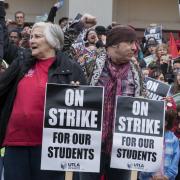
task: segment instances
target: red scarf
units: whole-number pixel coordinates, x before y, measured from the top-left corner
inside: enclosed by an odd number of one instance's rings
[[[122,80],[126,78],[128,76],[128,72],[130,68],[130,64],[128,63],[120,65],[116,65],[108,61],[106,64],[99,81],[98,84],[105,87],[105,91],[104,108],[104,114],[103,119],[104,119],[103,123],[102,138],[103,144],[102,151],[106,153],[106,154],[110,154],[111,153],[112,143],[112,139],[114,120],[114,109],[115,105],[116,95],[122,95]]]

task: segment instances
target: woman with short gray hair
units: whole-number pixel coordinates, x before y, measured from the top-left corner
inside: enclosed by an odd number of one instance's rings
[[[35,28],[41,28],[42,26],[43,30],[43,33],[48,43],[57,50],[61,50],[63,48],[64,42],[64,34],[62,30],[59,25],[50,23],[43,22],[39,22],[35,24],[34,24],[32,28],[32,32]]]
[[[74,61],[73,61],[60,50],[63,48],[64,40],[63,32],[59,26],[51,23],[40,22],[33,26],[30,38],[30,50],[26,49],[19,54],[17,49],[13,49],[14,54],[11,53],[13,60],[9,67],[5,72],[1,73],[0,80],[0,147],[6,147],[4,162],[4,176],[5,180],[64,180],[65,177],[64,172],[60,172],[40,170],[41,153],[42,139],[43,119],[44,104],[46,83],[71,84],[71,82],[77,82],[81,84],[85,84],[85,79],[82,71],[79,65]],[[4,23],[5,25],[3,16],[5,15],[4,8],[4,2],[0,0],[0,23],[3,27]],[[8,45],[5,53],[10,53],[13,47]],[[4,31],[6,31],[6,27],[4,27]]]

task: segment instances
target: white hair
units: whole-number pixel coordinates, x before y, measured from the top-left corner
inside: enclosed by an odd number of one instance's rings
[[[46,22],[37,22],[39,23],[35,23],[32,28],[32,31],[36,28],[38,27],[43,28],[43,33],[49,45],[58,50],[58,49],[62,49],[64,44],[64,34],[60,26],[59,25]]]

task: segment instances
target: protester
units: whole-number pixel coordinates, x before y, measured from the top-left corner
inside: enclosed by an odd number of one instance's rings
[[[66,26],[67,28],[69,18],[67,17],[61,17],[63,18],[59,19],[58,24],[59,22],[60,27],[65,30]]]
[[[172,130],[178,139],[180,140],[180,105],[177,105],[176,112],[177,110],[177,114],[176,119],[174,123],[173,128]]]
[[[175,180],[175,178],[178,172],[178,164],[180,155],[179,142],[175,135],[174,134],[171,130],[173,126],[173,121],[174,121],[176,116],[176,112],[172,109],[168,109],[167,111],[166,109],[165,122],[165,130],[164,141],[165,143],[163,149],[164,150],[163,153],[161,165],[160,169],[156,172],[149,173],[147,172],[140,172],[139,179],[142,180],[151,180],[149,179],[156,180]]]
[[[171,79],[170,78],[172,75],[172,58],[170,54],[168,52],[168,45],[163,43],[158,45],[156,50],[157,64],[160,64],[160,67],[164,76],[165,76],[165,78],[169,83],[169,84],[171,83]]]
[[[105,47],[106,43],[106,37],[107,31],[105,27],[103,26],[96,26],[95,30],[97,34],[98,39],[97,44],[96,42],[97,47]]]
[[[175,59],[174,58],[173,67],[173,72],[174,76],[178,75],[176,74],[180,72],[180,57],[179,57]]]
[[[172,78],[172,59],[170,55],[168,53],[168,46],[165,44],[161,44],[157,45],[155,52],[155,56],[153,61],[148,65],[150,68],[154,68],[158,69],[157,68],[161,70],[163,74],[165,79],[169,84],[172,83],[171,76]]]
[[[175,94],[180,93],[180,72],[178,72],[175,78],[175,81],[171,89],[171,93],[174,95]]]
[[[17,29],[21,32],[23,30],[25,21],[25,13],[22,11],[17,11],[15,14],[15,21],[17,25]]]
[[[26,48],[30,48],[30,41],[31,27],[27,26],[25,26],[21,32],[21,37],[22,37],[19,43],[19,47]]]
[[[50,22],[54,23],[55,18],[57,10],[61,8],[62,6],[63,5],[59,2],[56,2],[51,8],[49,13],[48,16],[47,21]]]
[[[20,32],[16,29],[14,29],[10,31],[9,36],[10,41],[18,46],[19,44],[20,39],[21,41],[21,36]]]
[[[145,57],[151,55],[155,55],[156,47],[158,44],[157,40],[153,37],[151,37],[147,39],[145,43],[145,47],[143,51]]]
[[[155,69],[151,72],[151,73],[150,77],[157,80],[164,82],[165,82],[165,79],[163,74],[161,70],[162,69],[157,68]]]
[[[0,80],[1,87],[0,88],[0,93],[1,99],[5,98],[6,101],[1,111],[1,140],[6,148],[4,163],[4,175],[6,180],[16,179],[20,180],[29,178],[36,179],[58,179],[56,180],[64,179],[64,172],[55,172],[41,171],[40,168],[41,150],[42,136],[43,114],[46,81],[63,84],[68,84],[72,81],[76,82],[85,83],[80,67],[75,63],[71,61],[64,55],[58,51],[56,55],[56,50],[62,48],[63,42],[63,34],[61,30],[58,26],[47,23],[38,23],[33,26],[30,44],[31,42],[32,56],[35,58],[31,58],[31,54],[25,58],[20,70],[18,66],[18,57],[5,73],[1,75]],[[11,71],[15,72],[13,77],[9,81],[5,83],[6,78],[11,75]],[[17,76],[21,70],[24,75]],[[4,98],[5,93],[8,93],[8,97]],[[6,122],[7,127],[2,125]],[[48,71],[52,73],[48,76]],[[23,106],[19,106],[18,104],[24,104]],[[6,112],[4,116],[2,112]],[[29,122],[24,124],[24,121]],[[12,83],[16,83],[16,85]]]
[[[48,16],[47,21],[55,23],[54,22],[54,20],[57,12],[63,5],[64,4],[62,0],[60,0],[54,4],[50,11]],[[64,32],[68,26],[69,17],[68,19],[68,17],[63,17],[61,18],[60,18],[58,22],[59,26],[63,29]]]
[[[86,33],[84,39],[84,43],[74,43],[73,46],[74,49],[76,54],[75,56],[77,60],[77,61],[81,66],[83,70],[88,83],[91,83],[93,73],[96,67],[97,62],[101,63],[103,67],[104,63],[104,56],[105,58],[106,54],[105,48],[101,47],[97,47],[96,44],[98,40],[97,35],[94,29],[89,29]],[[102,56],[103,58],[101,58]]]
[[[127,96],[138,96],[142,95],[142,87],[140,87],[140,80],[139,75],[134,65],[131,61],[131,59],[134,55],[134,52],[136,47],[135,43],[136,39],[136,35],[135,31],[131,28],[127,26],[116,26],[111,29],[107,35],[107,39],[106,43],[107,49],[107,55],[105,62],[104,68],[99,70],[99,77],[95,85],[102,86],[106,87],[105,88],[104,113],[103,118],[104,116],[102,135],[102,143],[101,166],[101,173],[80,173],[80,180],[99,180],[101,175],[103,175],[108,179],[117,179],[126,180],[130,179],[131,171],[119,169],[110,168],[110,157],[112,146],[112,138],[114,118],[115,100],[116,95]]]
[[[176,119],[174,123],[172,131],[173,131],[175,135],[179,140],[180,143],[180,105],[177,105],[177,110],[176,108],[177,114]],[[176,177],[176,180],[179,180],[180,178],[180,160],[179,162],[178,169],[178,173]]]
[[[142,71],[143,76],[145,77],[149,77],[149,72],[150,74],[149,69],[150,68],[143,68]]]
[[[16,29],[19,33],[23,30],[25,22],[25,13],[22,11],[17,11],[16,13],[15,11],[14,17],[14,21],[10,19],[9,18],[6,22],[6,26],[7,25],[9,33],[12,29]]]
[[[0,77],[0,107],[1,105],[0,114],[0,145],[6,147],[4,162],[4,174],[5,180],[15,180],[13,179],[23,180],[27,179],[32,180],[48,179],[59,180],[64,180],[64,172],[57,172],[40,170],[42,135],[45,88],[47,82],[63,84],[69,84],[72,82],[77,82],[81,84],[86,83],[80,66],[76,62],[69,59],[64,53],[60,51],[63,48],[64,40],[63,32],[59,26],[49,23],[40,22],[35,24],[32,29],[30,42],[31,46],[31,50],[25,49],[23,62],[20,57],[14,54],[14,58],[16,58],[10,66]],[[86,27],[87,21],[89,26],[94,24],[94,19],[90,16],[84,15],[81,20],[80,24]],[[2,21],[4,14],[4,2],[0,0],[0,15]],[[8,52],[12,49],[9,47]]]

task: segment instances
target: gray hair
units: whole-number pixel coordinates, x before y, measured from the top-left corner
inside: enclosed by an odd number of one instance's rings
[[[35,23],[32,28],[32,32],[35,28],[40,27],[44,28],[43,29],[43,33],[49,45],[56,49],[57,50],[62,49],[64,44],[64,34],[60,26],[59,25],[46,22],[37,22],[39,23]]]

